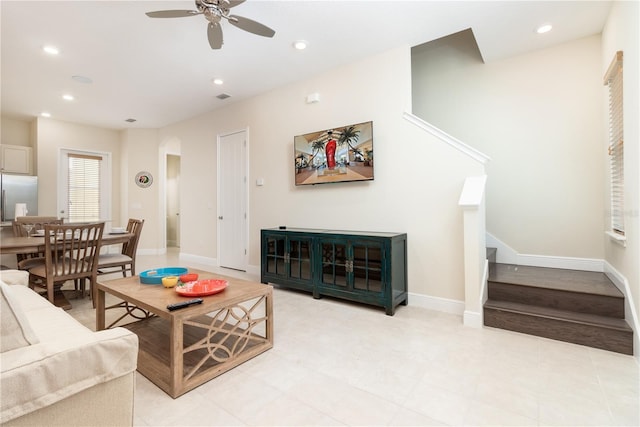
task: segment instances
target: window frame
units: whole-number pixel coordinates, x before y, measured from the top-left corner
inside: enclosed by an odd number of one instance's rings
[[[622,243],[626,240],[625,231],[625,216],[624,155],[623,86],[623,51],[617,51],[604,77],[604,84],[607,88],[608,94],[608,145],[609,167],[609,179],[610,191],[609,196],[610,218],[608,234],[614,240]]]
[[[57,201],[59,216],[67,222],[69,221],[68,203],[69,197],[68,190],[69,164],[69,155],[76,157],[88,157],[90,158],[101,157],[102,161],[100,171],[100,206],[99,221],[109,221],[111,217],[112,195],[111,187],[112,177],[111,153],[91,150],[66,149],[62,148],[59,152],[58,167],[58,180],[57,184],[58,192],[58,201]]]

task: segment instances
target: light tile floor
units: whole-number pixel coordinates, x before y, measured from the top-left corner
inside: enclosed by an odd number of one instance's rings
[[[633,357],[491,328],[477,329],[462,326],[461,317],[410,306],[400,306],[393,317],[385,315],[384,310],[326,298],[315,300],[308,294],[276,288],[274,293],[275,344],[273,349],[174,400],[141,375],[137,375],[134,423],[138,426],[244,426],[362,425],[401,426],[463,425],[573,426],[640,425],[639,366]],[[174,250],[163,256],[138,256],[138,271],[165,266],[185,266]],[[95,327],[95,313],[88,300],[73,300],[74,308],[68,312],[91,328]],[[258,281],[258,277],[230,270],[188,265],[194,267]]]

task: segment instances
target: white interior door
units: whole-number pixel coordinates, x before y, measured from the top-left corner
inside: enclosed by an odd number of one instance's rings
[[[174,155],[166,155],[167,162],[166,175],[166,247],[180,247],[180,209],[179,197],[180,181],[180,156]]]
[[[247,246],[246,238],[247,232],[247,181],[246,166],[247,162],[246,131],[242,131],[218,137],[218,227],[219,233],[218,258],[220,266],[246,271]]]

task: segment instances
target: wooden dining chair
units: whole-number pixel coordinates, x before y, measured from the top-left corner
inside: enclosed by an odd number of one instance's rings
[[[131,276],[135,276],[135,267],[136,253],[139,240],[144,223],[144,220],[134,219],[129,219],[126,230],[127,233],[133,234],[130,240],[122,245],[121,252],[112,254],[108,253],[100,254],[98,258],[98,274],[101,275],[121,271],[123,276],[126,277],[126,272],[129,271]]]
[[[45,224],[62,224],[63,220],[53,216],[25,216],[21,217],[16,217],[12,224],[14,237],[27,237],[40,230],[43,230]],[[44,252],[35,252],[28,254],[16,254],[17,260],[17,267],[21,270],[28,270],[39,265],[44,264],[45,260],[44,256]],[[27,229],[31,227],[31,231]]]
[[[84,293],[86,279],[90,280],[90,287],[95,307],[95,288],[97,276],[97,260],[100,249],[104,227],[104,222],[84,224],[48,224],[44,225],[45,257],[45,264],[29,269],[29,284],[33,289],[38,287],[46,289],[47,297],[50,302],[55,303],[54,294],[66,281],[73,280],[76,285],[80,284]]]

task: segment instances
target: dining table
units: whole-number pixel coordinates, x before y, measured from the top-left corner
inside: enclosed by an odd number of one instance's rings
[[[44,252],[45,248],[45,240],[44,236],[34,235],[27,237],[18,237],[4,232],[0,234],[0,254],[26,254]],[[112,233],[103,233],[101,244],[101,248],[107,246],[126,243],[135,235],[132,233]],[[54,294],[54,305],[67,310],[71,308],[71,304],[59,288]]]
[[[0,254],[25,254],[43,252],[45,248],[44,236],[32,235],[27,237],[5,236],[4,234],[0,240]],[[118,244],[127,243],[134,235],[134,233],[104,233],[102,237],[101,247]]]

